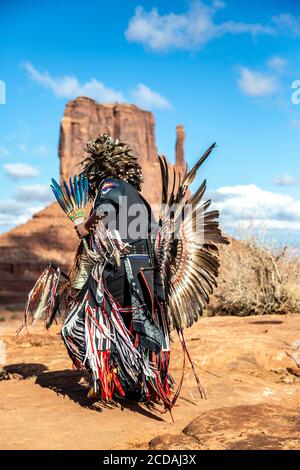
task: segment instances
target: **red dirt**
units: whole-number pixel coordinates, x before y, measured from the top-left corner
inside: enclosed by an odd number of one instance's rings
[[[10,379],[0,381],[0,416],[1,424],[0,449],[145,449],[149,448],[210,448],[296,448],[300,442],[300,416],[298,411],[300,402],[300,378],[294,373],[300,371],[296,363],[300,358],[295,341],[300,340],[300,315],[295,315],[239,318],[227,317],[205,318],[186,332],[187,341],[208,396],[207,400],[200,400],[191,370],[187,371],[181,395],[173,412],[175,423],[173,424],[170,415],[161,413],[159,407],[153,411],[130,402],[124,402],[122,406],[103,409],[86,398],[88,384],[83,374],[71,370],[71,365],[59,336],[57,328],[47,333],[39,327],[34,328],[29,336],[23,334],[17,339],[14,334],[18,323],[15,319],[3,321],[0,325],[0,336],[6,347],[5,375]],[[172,346],[171,371],[176,380],[180,378],[182,360],[179,342],[175,339]]]

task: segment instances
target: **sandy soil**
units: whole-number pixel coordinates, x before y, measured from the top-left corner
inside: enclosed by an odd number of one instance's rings
[[[200,399],[191,370],[187,369],[185,380],[181,395],[173,412],[174,424],[169,414],[162,414],[160,407],[153,411],[126,401],[113,408],[103,408],[87,399],[87,380],[81,372],[73,371],[56,327],[48,333],[36,326],[29,336],[24,334],[16,338],[14,333],[19,323],[14,319],[0,322],[0,336],[6,347],[5,367],[0,384],[0,418],[1,426],[0,449],[160,449],[175,448],[197,449],[256,448],[300,448],[300,367],[300,315],[287,315],[240,318],[236,317],[205,318],[186,332],[187,343],[207,393],[207,400]],[[179,379],[182,365],[180,345],[175,337],[172,347],[172,364],[171,371],[175,379]]]

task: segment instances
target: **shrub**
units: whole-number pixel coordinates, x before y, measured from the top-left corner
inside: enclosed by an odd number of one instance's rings
[[[250,236],[247,241],[239,242],[233,239],[230,247],[221,247],[221,275],[213,303],[209,310],[209,314],[237,315],[241,316],[276,313],[280,314],[300,312],[300,255],[294,249],[286,247],[278,249],[263,246],[256,237]]]

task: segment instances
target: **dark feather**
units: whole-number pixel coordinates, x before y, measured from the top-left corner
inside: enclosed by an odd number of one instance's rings
[[[186,198],[188,186],[194,181],[197,171],[207,158],[215,147],[214,143],[202,156],[190,171],[187,170],[182,182],[179,182],[178,188],[175,194],[175,175],[167,207],[160,219],[158,237],[155,244],[155,251],[167,295],[168,311],[171,324],[178,329],[190,326],[202,315],[203,309],[209,302],[209,298],[217,284],[216,280],[219,270],[218,250],[216,244],[228,242],[219,229],[219,212],[215,210],[209,211],[211,200],[203,202],[206,186],[205,180],[191,197]],[[164,158],[159,158],[162,175],[162,200],[166,202],[168,177]],[[177,206],[174,218],[170,219],[168,211],[174,202]]]

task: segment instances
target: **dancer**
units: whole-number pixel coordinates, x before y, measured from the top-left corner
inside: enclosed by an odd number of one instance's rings
[[[165,157],[158,156],[162,177],[162,209],[157,225],[149,205],[140,192],[143,180],[142,169],[127,145],[104,134],[87,143],[87,155],[81,163],[81,175],[62,188],[53,181],[53,190],[63,209],[76,224],[75,228],[81,241],[70,273],[66,281],[62,282],[60,268],[48,266],[29,295],[25,310],[24,324],[44,316],[47,328],[51,325],[63,302],[65,306],[65,317],[61,334],[75,368],[89,370],[93,381],[93,392],[89,394],[106,402],[120,396],[148,403],[162,403],[169,411],[176,401],[182,384],[181,380],[176,391],[171,393],[173,382],[169,374],[170,348],[170,331],[175,328],[182,344],[184,357],[189,357],[201,393],[205,395],[195,371],[184,339],[183,330],[199,320],[215,286],[219,268],[217,244],[228,243],[219,230],[218,211],[209,210],[210,201],[204,202],[205,182],[191,195],[188,189],[198,170],[216,145],[209,148],[190,171],[186,171],[182,181],[175,172],[170,176]],[[93,203],[88,219],[84,220],[84,209],[88,199]]]

